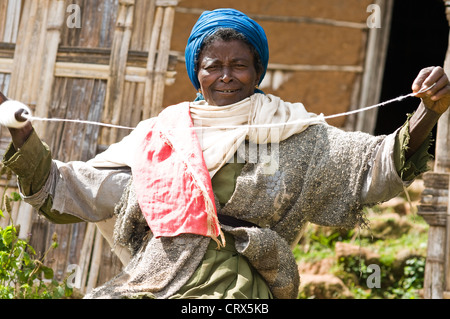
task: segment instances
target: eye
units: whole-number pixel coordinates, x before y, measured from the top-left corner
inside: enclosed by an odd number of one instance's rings
[[[219,65],[215,63],[210,63],[212,64],[205,64],[202,68],[208,71],[213,71],[219,69],[220,66]]]
[[[234,66],[234,68],[239,69],[247,69],[248,67],[249,66],[245,63],[235,63]]]

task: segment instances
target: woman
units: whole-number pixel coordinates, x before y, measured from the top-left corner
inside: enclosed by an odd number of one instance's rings
[[[400,129],[390,135],[376,137],[358,132],[344,132],[325,123],[321,117],[307,112],[301,103],[288,103],[272,95],[266,95],[256,88],[264,76],[268,61],[267,39],[262,28],[243,13],[230,9],[220,9],[203,13],[193,28],[186,50],[186,65],[191,81],[199,93],[195,102],[188,102],[168,107],[157,117],[141,122],[130,135],[87,163],[78,162],[64,163],[52,160],[47,147],[39,140],[30,123],[19,129],[10,129],[13,142],[5,154],[4,163],[17,174],[23,198],[49,219],[59,223],[84,221],[95,222],[126,266],[123,271],[109,282],[89,293],[87,298],[297,298],[300,281],[297,266],[291,250],[298,241],[308,222],[329,226],[352,227],[365,222],[361,208],[393,198],[418,175],[425,171],[431,130],[450,102],[449,81],[441,68],[426,68],[420,72],[413,84],[413,93],[437,83],[425,93],[416,95],[423,100],[417,110]]]

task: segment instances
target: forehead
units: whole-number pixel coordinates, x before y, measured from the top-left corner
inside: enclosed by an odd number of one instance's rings
[[[250,60],[254,58],[248,44],[243,41],[239,40],[229,40],[227,41],[218,39],[213,41],[203,48],[199,56],[199,61],[206,59],[223,60],[228,60],[245,59]]]

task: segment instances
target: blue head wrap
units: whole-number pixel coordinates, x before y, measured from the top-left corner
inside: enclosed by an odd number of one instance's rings
[[[246,15],[239,11],[234,9],[218,9],[211,11],[207,11],[203,12],[194,26],[189,37],[185,52],[185,61],[188,75],[197,91],[200,87],[195,69],[195,65],[202,43],[208,36],[213,34],[218,28],[231,28],[243,34],[253,47],[254,46],[260,57],[263,67],[263,71],[259,83],[263,80],[267,68],[269,57],[269,52],[267,39],[263,28],[257,23]]]

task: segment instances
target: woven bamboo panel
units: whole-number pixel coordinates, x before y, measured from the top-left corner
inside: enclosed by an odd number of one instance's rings
[[[162,101],[165,85],[173,75],[177,58],[169,53],[174,11],[177,1],[165,2],[153,0],[21,0],[0,0],[0,91],[10,98],[19,100],[29,105],[36,115],[42,117],[88,120],[134,127],[140,120],[156,115],[162,110]],[[83,293],[106,281],[119,272],[122,266],[119,260],[93,224],[80,223],[69,225],[52,224],[31,210],[28,204],[14,206],[13,217],[16,223],[21,223],[21,237],[31,234],[30,241],[39,254],[47,251],[54,231],[58,236],[59,247],[48,254],[50,265],[55,271],[56,278],[60,280],[66,277],[69,265],[76,265],[81,273],[82,283],[79,291]],[[91,125],[56,122],[33,123],[37,134],[50,146],[54,158],[63,161],[88,160],[109,145],[120,140],[130,132]],[[1,129],[0,147],[4,151],[11,138],[5,129]]]

